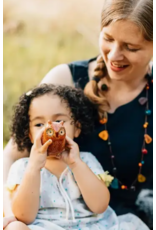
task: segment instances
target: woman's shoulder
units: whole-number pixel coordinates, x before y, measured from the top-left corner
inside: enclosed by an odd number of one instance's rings
[[[85,86],[88,82],[90,78],[89,75],[90,70],[92,66],[92,63],[94,63],[97,57],[94,58],[86,60],[75,61],[68,64],[69,67],[72,75],[73,81],[75,82],[76,86],[82,88],[83,90]]]
[[[88,72],[89,64],[96,60],[96,58],[92,58],[92,59],[76,61],[71,62],[67,64],[62,64],[58,65],[50,70],[46,75],[41,82],[41,83],[58,84],[63,84],[71,86],[73,86],[76,84],[74,83],[79,83],[79,85],[82,89],[89,80]]]
[[[43,79],[42,78],[41,85],[42,83],[53,84],[63,84],[67,85],[72,86],[74,85],[72,75],[69,67],[68,64],[60,64],[53,68],[47,73]]]

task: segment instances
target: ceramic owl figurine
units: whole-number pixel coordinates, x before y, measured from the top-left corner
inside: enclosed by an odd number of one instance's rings
[[[65,148],[66,139],[65,141],[66,133],[66,131],[63,125],[64,123],[63,121],[59,122],[54,122],[48,121],[48,123],[47,123],[41,139],[42,144],[44,144],[47,140],[51,139],[52,140],[52,144],[48,147],[47,154],[49,156],[56,156],[62,152]]]

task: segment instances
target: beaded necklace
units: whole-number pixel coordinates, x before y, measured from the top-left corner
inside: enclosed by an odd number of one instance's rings
[[[152,142],[152,138],[147,134],[148,120],[148,116],[152,115],[151,114],[151,110],[149,108],[148,96],[149,84],[149,80],[150,76],[149,75],[145,76],[147,77],[148,81],[146,85],[146,97],[143,97],[139,98],[139,102],[142,106],[145,105],[145,120],[143,125],[144,131],[144,138],[143,143],[141,149],[141,156],[140,161],[138,164],[138,168],[139,168],[137,177],[136,178],[132,183],[131,186],[128,186],[123,183],[122,182],[117,176],[117,169],[115,163],[115,155],[113,154],[111,141],[109,133],[108,134],[107,123],[108,119],[107,118],[107,113],[105,112],[102,119],[99,122],[104,125],[104,131],[103,131],[99,133],[99,137],[105,141],[107,141],[109,148],[111,162],[113,170],[113,173],[114,179],[111,185],[112,188],[117,189],[122,189],[135,191],[137,182],[142,183],[146,181],[146,177],[142,174],[142,169],[145,162],[144,161],[144,156],[149,153],[148,152],[146,148],[146,144],[150,144]],[[107,85],[103,84],[101,87],[101,89],[106,91],[108,89]],[[150,80],[153,84],[153,80],[150,79]]]

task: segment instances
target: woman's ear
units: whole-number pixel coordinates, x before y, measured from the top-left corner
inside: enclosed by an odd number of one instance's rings
[[[79,122],[76,122],[75,125],[75,131],[74,136],[75,138],[79,137],[79,136],[81,132],[81,126]]]

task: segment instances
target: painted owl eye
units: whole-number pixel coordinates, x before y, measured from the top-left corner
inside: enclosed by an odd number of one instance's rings
[[[64,127],[63,129],[62,127],[59,131],[59,135],[62,135],[62,137],[65,133]]]
[[[53,136],[54,132],[51,128],[50,128],[46,130],[47,135],[52,136]]]

